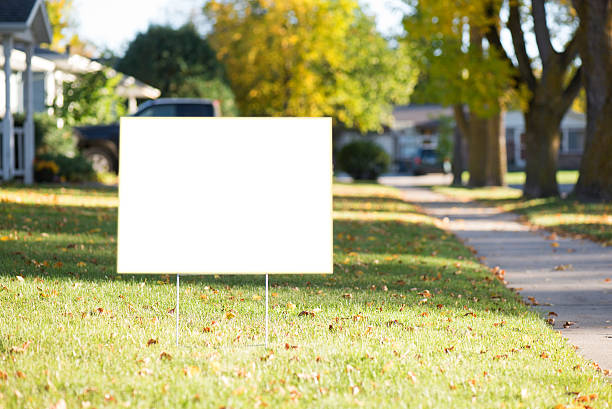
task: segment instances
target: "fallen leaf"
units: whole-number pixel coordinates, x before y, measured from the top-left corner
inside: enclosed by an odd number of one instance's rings
[[[19,346],[14,346],[10,348],[10,352],[13,353],[24,353],[27,349],[31,342],[32,341],[26,341],[25,343],[18,347]]]
[[[571,264],[565,264],[563,265],[558,265],[553,269],[556,271],[560,271],[571,270],[573,269],[573,265]]]
[[[160,355],[160,359],[165,360],[172,360],[172,356],[168,353],[166,352],[162,352]]]
[[[296,305],[290,302],[286,304],[286,308],[291,311],[295,310],[296,309]]]
[[[567,321],[563,324],[563,328],[570,328],[568,327],[572,326],[576,324],[576,322],[571,321]]]
[[[155,339],[152,338],[147,341],[147,347],[151,345],[157,344],[159,340]]]
[[[235,316],[236,315],[232,312],[231,311],[227,312],[225,316],[226,316],[226,319],[230,320],[234,318]]]
[[[354,298],[353,297],[351,293],[345,293],[344,295],[343,293],[343,298],[348,299]]]
[[[183,368],[183,372],[185,376],[190,377],[194,376],[200,373],[200,368],[197,366],[188,366]]]
[[[20,275],[17,275],[16,278],[18,281],[23,282],[24,282],[24,277]]]
[[[48,409],[66,409],[67,407],[67,405],[64,399],[60,399],[60,400],[48,407]]]

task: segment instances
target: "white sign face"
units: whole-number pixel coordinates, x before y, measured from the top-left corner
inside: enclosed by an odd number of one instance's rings
[[[147,118],[121,117],[120,140],[118,242],[117,272],[121,273],[200,274],[333,273],[331,118]]]

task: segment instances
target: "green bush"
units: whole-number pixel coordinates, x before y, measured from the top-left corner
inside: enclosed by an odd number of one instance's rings
[[[42,154],[37,157],[35,167],[35,176],[37,181],[45,182],[49,181],[62,182],[84,182],[96,180],[96,175],[92,167],[90,162],[83,157],[79,155],[73,157],[69,157],[61,154]],[[52,180],[49,180],[49,171],[54,169],[56,171]],[[57,168],[54,168],[48,164],[53,163],[57,165]],[[46,166],[39,166],[43,164]]]
[[[338,156],[338,164],[340,169],[346,172],[355,180],[376,180],[380,175],[388,170],[390,162],[389,155],[377,144],[371,141],[360,140],[349,143],[340,149]]]
[[[57,127],[57,117],[43,113],[38,113],[34,115],[36,150],[37,155],[46,154],[62,155],[70,157],[76,156],[78,152],[77,146],[77,142],[70,127],[66,126],[61,129]]]

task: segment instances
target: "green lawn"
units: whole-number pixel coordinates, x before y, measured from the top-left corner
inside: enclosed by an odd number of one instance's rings
[[[521,199],[522,192],[518,189],[489,187],[485,188],[450,187],[446,186],[434,186],[435,191],[457,197],[463,200],[479,200],[487,204],[499,207],[507,211],[513,211],[523,216],[525,220],[535,225],[546,228],[559,234],[580,238],[588,238],[600,242],[604,245],[612,245],[612,203],[582,203],[573,199],[550,198],[546,199]]]
[[[336,185],[334,207],[335,270],[332,276],[271,276],[271,343],[268,349],[251,345],[262,343],[264,334],[263,276],[186,277],[181,284],[181,347],[174,346],[174,276],[118,276],[115,271],[117,200],[115,190],[4,187],[0,189],[0,349],[0,408],[47,408],[64,398],[68,408],[191,408],[314,407],[515,408],[609,407],[612,396],[610,384],[534,312],[527,307],[451,235],[402,199],[394,189],[364,185]]]
[[[577,182],[579,174],[578,170],[561,170],[557,172],[557,182],[560,184],[568,184],[573,185]],[[506,183],[509,185],[520,185],[524,184],[525,180],[525,171],[514,171],[512,172],[507,172],[506,177]],[[462,178],[463,182],[467,184],[469,180],[469,172],[465,171],[462,174]]]

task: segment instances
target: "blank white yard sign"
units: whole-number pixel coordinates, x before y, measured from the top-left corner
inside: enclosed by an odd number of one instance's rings
[[[332,229],[332,195],[331,120],[327,118],[133,118],[121,118],[120,133],[120,165],[117,269],[119,273],[207,274],[332,273],[333,256]]]

